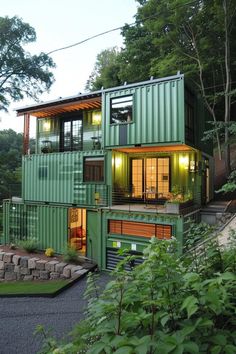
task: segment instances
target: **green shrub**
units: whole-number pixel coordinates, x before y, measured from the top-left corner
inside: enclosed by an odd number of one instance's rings
[[[77,263],[75,264],[79,263],[79,256],[77,251],[76,248],[69,245],[68,245],[64,253],[63,254],[63,260],[68,263]]]
[[[39,245],[38,241],[34,238],[33,237],[31,238],[27,238],[17,241],[17,246],[25,250],[26,252],[31,253],[39,251]]]

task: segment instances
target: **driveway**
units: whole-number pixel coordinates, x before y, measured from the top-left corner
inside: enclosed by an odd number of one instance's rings
[[[70,288],[66,290],[55,298],[32,298],[28,297],[16,298],[0,298],[0,354],[34,354],[38,352],[42,346],[42,341],[40,337],[32,335],[37,325],[41,324],[47,329],[52,328],[52,335],[61,339],[66,336],[73,326],[83,318],[83,312],[87,302],[83,299],[83,295],[86,288],[86,278],[83,278]],[[101,273],[99,284],[103,287],[109,280],[109,275],[106,273]]]

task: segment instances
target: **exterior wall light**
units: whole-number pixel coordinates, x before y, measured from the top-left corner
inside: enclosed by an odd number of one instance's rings
[[[101,111],[94,111],[92,114],[92,125],[100,125],[101,123]]]
[[[43,131],[45,132],[49,132],[51,127],[51,125],[50,121],[44,121],[43,124]]]
[[[195,172],[196,170],[196,165],[195,160],[190,160],[189,163],[189,172]]]
[[[183,156],[180,156],[179,159],[179,163],[182,168],[187,169],[189,168],[189,156],[187,155]]]
[[[121,157],[116,157],[115,160],[115,167],[118,168],[121,166],[122,162],[122,161]]]

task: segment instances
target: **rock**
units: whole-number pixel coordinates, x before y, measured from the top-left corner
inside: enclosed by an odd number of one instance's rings
[[[44,260],[38,260],[40,261],[36,261],[36,269],[41,270],[45,270],[45,264],[48,262]]]
[[[23,267],[21,267],[20,270],[20,274],[23,275],[29,275],[30,273],[30,269]]]
[[[5,271],[8,272],[14,272],[14,267],[16,266],[12,263],[6,263],[5,266]]]
[[[20,262],[20,266],[24,268],[27,268],[28,267],[28,263],[29,257],[25,256],[26,257],[21,257]]]
[[[3,261],[6,263],[11,263],[12,261],[12,260],[14,253],[5,253],[3,257]]]
[[[39,258],[30,258],[28,261],[28,268],[31,269],[36,269],[36,262],[39,261]]]
[[[0,279],[3,279],[4,278],[4,274],[5,274],[4,270],[0,270]]]
[[[33,275],[25,275],[23,278],[24,281],[32,281],[33,279]]]
[[[55,270],[55,266],[60,263],[59,262],[59,261],[49,261],[49,262],[45,264],[45,270],[52,272],[56,271]]]
[[[75,268],[74,267],[73,265],[68,265],[64,267],[63,272],[64,273],[62,273],[65,278],[70,278],[71,276],[71,269]]]
[[[0,270],[3,270],[5,267],[5,263],[2,261],[0,261]]]
[[[12,280],[16,280],[17,278],[16,273],[12,272],[5,272],[5,280],[12,281]]]
[[[56,272],[51,272],[50,275],[50,279],[56,279],[60,278],[60,273]]]
[[[5,252],[0,252],[0,260],[2,261],[5,254]]]
[[[14,272],[16,273],[20,273],[20,266],[19,265],[15,265],[14,268]]]
[[[15,273],[16,275],[17,280],[23,280],[24,277],[25,276],[19,273]]]
[[[48,280],[49,278],[49,272],[47,271],[40,271],[39,274],[39,278],[42,280]]]
[[[38,278],[39,276],[39,272],[41,271],[37,270],[32,270],[32,274],[33,276]]]
[[[56,263],[55,270],[56,272],[63,273],[63,271],[64,267],[68,264],[67,263],[61,262],[57,264]]]
[[[81,276],[86,273],[88,273],[88,270],[86,269],[80,269],[82,270],[75,271],[72,276],[72,278],[80,277]]]
[[[17,255],[14,255],[12,259],[12,261],[15,265],[19,265],[20,263],[21,256]]]
[[[74,272],[75,274],[75,272],[83,269],[83,267],[78,265],[79,266],[74,266],[71,270],[71,274],[72,276]]]

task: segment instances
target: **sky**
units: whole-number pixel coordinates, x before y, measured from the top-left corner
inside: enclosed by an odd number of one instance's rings
[[[47,53],[55,49],[63,47],[83,40],[89,37],[117,27],[121,27],[126,23],[134,23],[134,16],[137,11],[137,4],[135,0],[6,0],[0,0],[1,17],[5,16],[12,17],[16,15],[29,24],[35,29],[37,36],[37,41],[24,48],[32,54]],[[103,50],[115,46],[121,47],[123,40],[119,30],[102,36],[72,48],[51,54],[51,56],[56,64],[56,69],[53,70],[55,81],[49,93],[45,93],[40,97],[40,101],[46,101],[75,95],[79,92],[84,92],[84,88],[87,80],[93,69],[96,59],[97,54]],[[11,128],[19,132],[23,132],[23,117],[17,117],[14,109],[36,103],[31,99],[23,99],[25,100],[11,103],[8,115],[0,111],[0,130]]]

